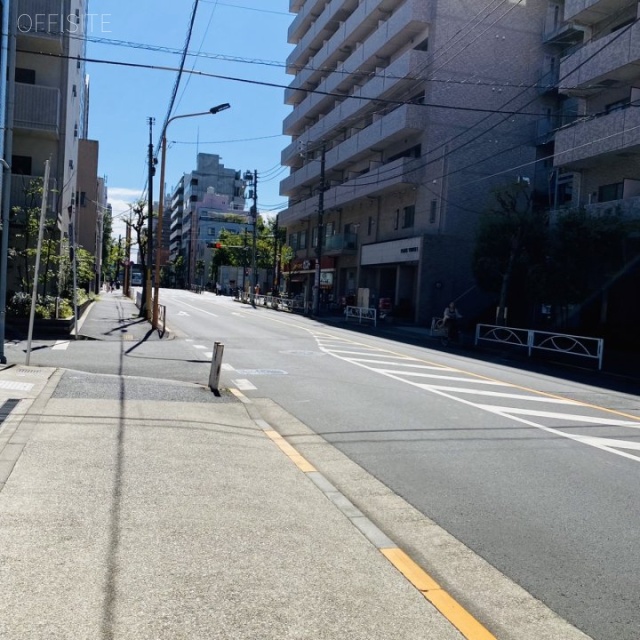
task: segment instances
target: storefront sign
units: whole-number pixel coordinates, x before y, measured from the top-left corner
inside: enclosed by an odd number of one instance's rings
[[[366,245],[362,247],[361,262],[362,266],[370,265],[409,262],[416,262],[420,260],[422,240],[421,236],[394,241]]]
[[[323,287],[332,287],[334,279],[334,273],[330,272],[322,271],[320,274],[320,285]]]

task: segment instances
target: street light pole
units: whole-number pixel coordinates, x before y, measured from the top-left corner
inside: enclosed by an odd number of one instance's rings
[[[157,255],[155,269],[155,279],[153,303],[152,326],[157,329],[158,325],[159,306],[160,254],[162,247],[162,221],[164,209],[166,153],[167,147],[166,132],[169,124],[173,121],[177,119],[194,117],[206,115],[214,115],[222,111],[230,108],[230,103],[222,103],[204,112],[177,115],[168,119],[163,129],[161,143],[161,162],[160,183],[159,206],[159,213],[157,229]]]

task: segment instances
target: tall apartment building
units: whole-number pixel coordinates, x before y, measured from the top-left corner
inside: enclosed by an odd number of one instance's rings
[[[187,266],[187,284],[195,283],[195,269],[198,232],[197,205],[202,202],[209,188],[213,188],[217,194],[228,197],[230,210],[242,212],[245,206],[244,185],[240,171],[227,168],[220,161],[220,157],[215,154],[198,153],[195,171],[183,174],[171,197],[171,212],[169,256],[172,261],[179,256],[183,257]]]
[[[228,196],[217,194],[213,187],[209,187],[202,200],[195,204],[195,217],[197,221],[196,248],[195,252],[196,262],[202,261],[204,269],[197,284],[205,285],[211,278],[211,264],[215,249],[214,244],[219,240],[221,231],[227,231],[234,234],[245,234],[246,247],[249,247],[253,218],[246,212],[234,208]],[[246,267],[248,268],[250,262],[248,253],[245,252]]]
[[[540,120],[557,109],[557,92],[541,89],[548,52],[543,36],[549,4],[546,0],[469,3],[447,0],[290,0],[290,9],[295,15],[287,36],[295,46],[286,63],[293,77],[284,98],[293,108],[282,126],[292,143],[282,152],[282,163],[291,170],[279,189],[289,205],[279,216],[279,224],[287,228],[288,242],[297,252],[290,275],[295,291],[311,299],[315,279],[316,249],[320,227],[321,290],[326,298],[355,297],[359,289],[368,289],[373,299],[388,298],[398,314],[425,324],[451,300],[462,297],[465,309],[481,304],[470,268],[478,218],[488,205],[493,190],[521,180],[533,185],[536,202],[549,205],[549,180],[554,171],[552,157],[544,161],[547,141],[540,133]]]
[[[43,178],[46,159],[50,161],[50,179],[48,197],[48,208],[51,215],[56,215],[63,237],[68,234],[74,211],[78,186],[78,158],[79,140],[85,136],[87,100],[84,57],[85,41],[83,36],[89,0],[13,0],[8,32],[15,35],[15,57],[9,71],[8,90],[11,94],[7,116],[10,129],[11,200],[10,207],[20,206],[25,203],[25,190],[34,178]]]
[[[584,205],[592,213],[615,209],[628,216],[640,217],[640,2],[624,0],[568,0],[557,5],[562,19],[558,29],[565,31],[571,29],[580,33],[579,43],[558,60],[558,93],[564,100],[571,99],[575,102],[576,118],[555,133],[555,164],[563,190],[569,184],[568,194],[558,204]]]

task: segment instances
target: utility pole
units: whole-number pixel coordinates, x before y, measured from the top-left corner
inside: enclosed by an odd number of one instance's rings
[[[245,224],[244,231],[243,239],[242,264],[242,289],[243,297],[246,292],[246,282],[247,260],[247,228]]]
[[[325,164],[326,146],[324,143],[321,149],[320,186],[318,205],[318,228],[316,252],[317,258],[315,268],[315,272],[313,296],[313,315],[318,317],[320,310],[321,270],[323,232],[324,227],[323,223],[324,207],[325,175]]]
[[[279,293],[279,265],[278,252],[279,232],[279,228],[278,224],[279,220],[279,214],[276,214],[274,229],[274,277],[272,289],[272,294],[275,298]]]
[[[130,259],[131,235],[131,224],[127,224],[126,228],[125,243],[125,253],[124,262],[125,264],[124,275],[123,292],[125,296],[130,297],[130,291],[131,270]]]
[[[257,232],[257,217],[258,213],[257,206],[257,196],[258,176],[257,169],[252,173],[249,171],[245,172],[245,179],[249,185],[252,185],[252,196],[253,204],[251,207],[251,212],[253,220],[252,243],[252,262],[250,284],[250,299],[252,306],[255,306],[255,287],[257,283],[256,254]]]
[[[148,162],[149,166],[148,185],[148,216],[147,239],[146,280],[145,303],[144,316],[150,321],[152,320],[151,313],[152,306],[151,301],[151,295],[152,285],[151,281],[153,249],[153,178],[155,174],[155,166],[153,154],[153,142],[152,138],[153,132],[153,125],[156,120],[152,117],[148,117],[149,131],[149,139]]]

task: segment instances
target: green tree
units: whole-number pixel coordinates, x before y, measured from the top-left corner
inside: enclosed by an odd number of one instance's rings
[[[145,211],[146,203],[141,201],[132,206],[133,215],[126,223],[131,229],[139,249],[139,254],[143,273],[146,274],[148,266],[147,243],[148,216]],[[148,283],[146,275],[143,280],[141,299],[141,304],[139,312],[139,317],[147,317],[147,293]]]
[[[529,272],[535,269],[538,262],[543,259],[546,240],[548,215],[533,208],[531,189],[527,184],[516,183],[494,191],[493,195],[495,201],[490,209],[480,217],[472,263],[474,275],[479,288],[498,295],[498,306],[497,323],[504,324],[506,317],[506,312],[514,279],[525,280]]]
[[[77,284],[88,291],[95,274],[95,257],[90,252],[80,246],[76,253],[76,266]]]
[[[543,291],[545,301],[557,305],[566,310],[569,305],[583,305],[598,295],[603,294],[603,305],[605,302],[607,289],[618,273],[624,270],[627,258],[625,251],[626,238],[631,230],[620,215],[613,213],[596,216],[590,215],[583,209],[566,211],[559,214],[551,230],[546,259],[532,283]]]
[[[195,269],[196,278],[200,281],[201,286],[204,286],[203,278],[205,271],[205,260],[201,259],[196,260]]]
[[[43,187],[43,178],[35,178],[26,183],[23,189],[24,205],[15,207],[11,210],[10,227],[13,235],[8,254],[9,260],[16,270],[18,283],[22,292],[32,292],[32,290],[40,222]],[[41,249],[40,272],[37,283],[41,286],[41,295],[46,295],[50,289],[54,290],[58,282],[60,259],[60,245],[56,219],[48,215],[44,220],[43,236]]]
[[[290,287],[291,267],[292,263],[295,253],[293,249],[288,245],[283,245],[280,252],[280,264],[281,272],[286,272],[286,295],[289,295],[291,290]]]
[[[179,255],[172,261],[170,266],[173,273],[173,283],[175,287],[182,288],[185,286],[185,260],[183,256]]]

